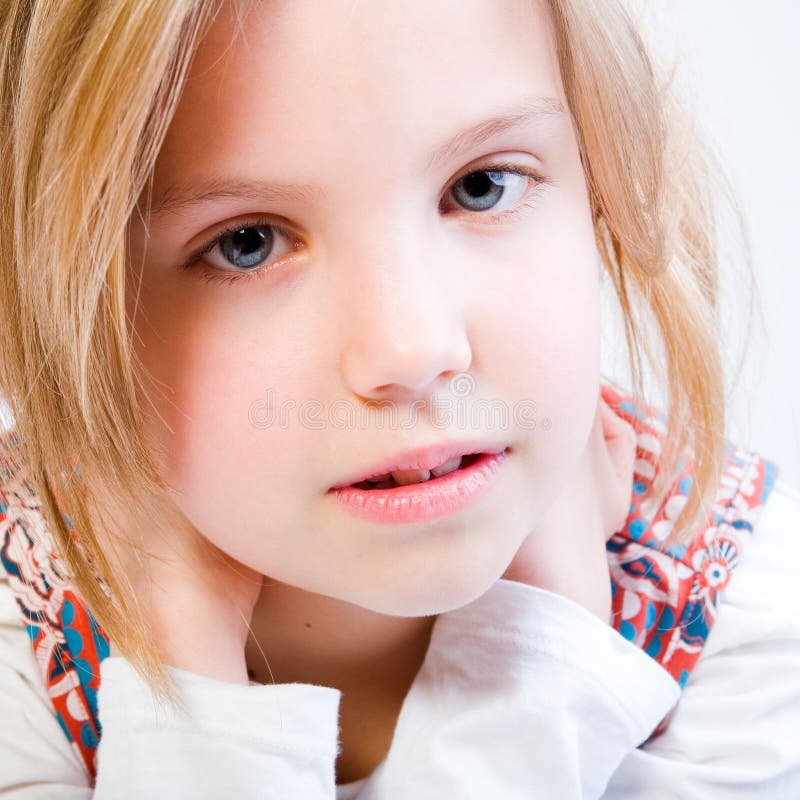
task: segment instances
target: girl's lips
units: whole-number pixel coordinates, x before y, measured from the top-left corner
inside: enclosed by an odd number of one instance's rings
[[[343,481],[334,485],[331,490],[348,487],[366,480],[395,471],[404,470],[430,470],[456,456],[463,457],[479,454],[496,454],[508,449],[505,444],[485,442],[479,442],[474,441],[450,442],[439,445],[434,445],[396,455],[391,461],[385,461],[381,464],[377,464],[369,471],[356,475],[352,475]]]
[[[425,482],[383,489],[362,489],[352,485],[334,488],[330,491],[342,505],[356,516],[384,523],[410,523],[426,521],[457,512],[465,508],[494,484],[502,463],[511,451],[508,447],[502,452],[481,454],[473,463],[440,477]]]

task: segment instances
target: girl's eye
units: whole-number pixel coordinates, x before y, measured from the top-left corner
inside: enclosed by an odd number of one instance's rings
[[[259,220],[245,224],[237,224],[224,231],[193,254],[182,267],[188,270],[194,269],[201,261],[208,265],[203,270],[207,282],[222,282],[231,284],[240,280],[264,275],[271,271],[270,263],[297,249],[296,237],[284,227],[273,222]],[[447,194],[454,197],[459,206],[471,212],[470,216],[486,217],[490,222],[502,222],[532,205],[540,188],[549,181],[531,170],[512,163],[498,163],[484,169],[474,170],[455,181]],[[528,198],[524,203],[518,202],[527,194]],[[534,185],[533,191],[528,191],[530,184]],[[284,243],[276,247],[276,242]]]
[[[269,263],[296,249],[291,242],[293,238],[292,234],[280,225],[264,221],[258,221],[251,223],[234,225],[224,231],[193,254],[183,266],[186,269],[194,269],[201,260],[215,269],[205,269],[205,278],[210,282],[218,281],[229,282],[262,274],[269,270]]]
[[[227,232],[220,237],[217,242],[220,254],[227,263],[236,267],[247,268],[256,266],[269,256],[274,244],[275,235],[270,227],[261,225],[252,225]]]
[[[448,192],[461,208],[482,216],[486,216],[492,221],[499,221],[506,217],[518,214],[522,209],[531,205],[533,197],[518,207],[519,200],[524,197],[532,182],[537,190],[546,180],[531,170],[514,164],[495,164],[487,168],[475,170],[458,179]],[[483,213],[492,210],[490,214]]]

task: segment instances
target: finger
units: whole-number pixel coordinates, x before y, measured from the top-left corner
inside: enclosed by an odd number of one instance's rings
[[[612,442],[622,442],[619,446],[635,450],[637,435],[633,426],[620,416],[615,413],[611,408],[604,404],[603,413],[603,427],[604,437],[609,444]]]
[[[603,424],[603,433],[607,455],[615,472],[619,478],[632,479],[633,467],[636,451],[636,433],[634,429],[629,423],[614,412],[605,402],[601,400],[601,413]]]
[[[620,480],[624,481],[626,485],[632,485],[636,455],[635,433],[631,436],[621,436],[608,443],[609,451],[609,456],[613,465],[614,470]]]
[[[627,423],[613,410],[603,398],[600,399],[601,417],[605,439],[627,434],[626,433]]]

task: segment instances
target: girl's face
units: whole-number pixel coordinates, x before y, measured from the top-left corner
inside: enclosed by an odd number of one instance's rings
[[[568,112],[545,5],[525,0],[398,0],[389,4],[345,0],[280,0],[224,9],[201,44],[156,166],[151,215],[132,224],[129,297],[148,400],[154,407],[146,430],[160,452],[181,518],[232,557],[275,580],[394,616],[421,616],[451,610],[479,596],[496,581],[574,470],[586,445],[600,389],[599,262],[576,135]],[[463,510],[424,522],[385,524],[352,516],[328,490],[407,450],[454,441],[474,443],[476,450],[510,447],[492,487]]]

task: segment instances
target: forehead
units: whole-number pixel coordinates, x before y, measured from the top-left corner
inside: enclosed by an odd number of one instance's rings
[[[201,41],[156,168],[156,184],[211,166],[243,162],[277,180],[319,182],[325,164],[354,163],[379,171],[391,159],[395,168],[420,169],[420,160],[449,135],[491,113],[537,96],[564,98],[545,0],[394,0],[387,2],[360,0],[284,0],[280,2],[249,2],[226,3]]]

